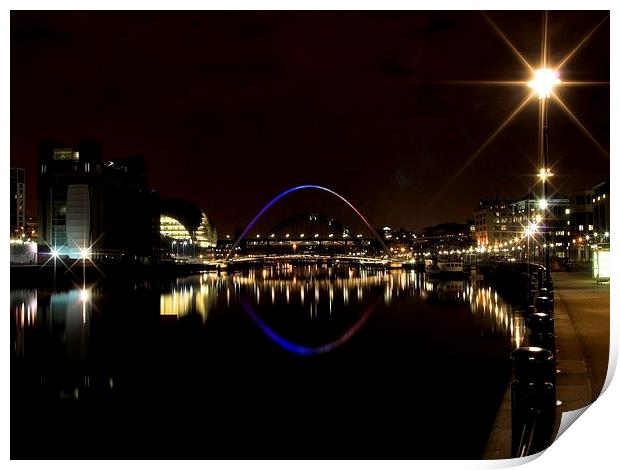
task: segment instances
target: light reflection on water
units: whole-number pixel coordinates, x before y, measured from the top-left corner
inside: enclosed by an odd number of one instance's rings
[[[371,436],[410,449],[411,437],[402,435],[401,428],[414,422],[429,439],[419,446],[425,449],[434,442],[474,442],[483,447],[510,373],[509,351],[522,343],[525,329],[522,319],[491,287],[462,281],[432,281],[414,272],[310,267],[295,267],[288,265],[228,274],[205,273],[166,281],[145,281],[119,287],[106,284],[60,292],[33,289],[11,291],[11,396],[36,406],[26,424],[67,422],[65,431],[81,435],[84,422],[103,441],[135,423],[133,411],[143,405],[146,417],[160,418],[169,408],[174,416],[193,417],[203,411],[214,440],[230,422],[254,427],[242,445],[262,439],[260,423],[284,422],[279,439],[288,436],[295,427],[303,428],[303,440],[327,431]],[[81,421],[66,419],[64,404],[75,405]],[[90,422],[88,416],[109,399],[110,407]],[[155,431],[163,435],[181,424],[162,426]],[[304,406],[287,407],[291,395]],[[374,436],[374,420],[378,420],[382,436]],[[155,421],[146,421],[141,431],[149,430]],[[471,424],[479,423],[480,430],[472,433]],[[188,406],[184,413],[176,413],[179,405]],[[100,425],[110,415],[108,427]],[[446,436],[453,425],[457,430]]]
[[[224,289],[226,294],[226,307],[243,300],[259,310],[281,305],[296,305],[306,309],[308,319],[316,319],[326,313],[331,316],[334,311],[351,308],[350,301],[363,306],[365,297],[369,304],[375,301],[378,291],[384,304],[388,307],[393,299],[412,297],[433,301],[459,303],[467,306],[482,329],[509,337],[514,348],[522,344],[525,332],[525,325],[522,317],[513,313],[511,306],[505,303],[491,287],[478,285],[461,280],[431,281],[416,273],[400,271],[386,272],[348,269],[344,275],[335,272],[334,268],[322,269],[316,266],[293,269],[289,264],[282,268],[263,268],[258,277],[256,271],[227,275],[203,274],[198,277],[179,280],[170,292],[160,294],[161,315],[173,315],[180,317],[194,312],[200,314],[206,322],[209,311],[217,307]],[[198,292],[194,292],[192,287],[197,281],[200,287]],[[251,316],[255,319],[260,318],[260,314]]]
[[[29,330],[35,330],[39,328],[47,328],[51,334],[59,336],[65,345],[68,360],[84,360],[87,355],[90,332],[90,323],[94,300],[96,303],[96,297],[91,290],[75,289],[64,292],[57,292],[40,295],[36,289],[11,291],[11,309],[14,313],[15,325],[15,343],[14,348],[18,357],[24,355],[26,351],[25,333]]]
[[[290,307],[307,312],[303,321],[315,321],[351,310],[358,316],[350,320],[351,325],[366,313],[367,307],[380,299],[387,308],[394,300],[416,298],[429,302],[466,306],[480,330],[509,337],[512,348],[522,345],[526,331],[525,322],[491,287],[463,281],[430,281],[418,273],[398,271],[386,272],[349,269],[343,273],[333,268],[323,269],[317,266],[295,267],[287,265],[278,268],[273,267],[232,274],[205,273],[178,279],[169,286],[163,286],[159,299],[159,315],[179,319],[190,314],[198,314],[206,325],[210,312],[216,309],[225,311],[245,303],[256,313],[255,321],[275,307]],[[15,322],[15,350],[19,356],[25,353],[24,331],[37,328],[42,318],[50,332],[61,329],[69,357],[83,357],[88,347],[89,323],[93,310],[97,311],[99,291],[75,289],[69,291],[44,294],[42,302],[37,299],[41,296],[36,289],[11,291],[11,309]],[[345,330],[338,333],[348,337]]]

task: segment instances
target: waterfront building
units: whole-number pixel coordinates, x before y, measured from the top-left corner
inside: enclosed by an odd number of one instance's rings
[[[572,193],[569,195],[570,203],[570,225],[572,228],[572,235],[570,255],[571,260],[577,262],[589,262],[590,258],[589,241],[590,233],[594,232],[594,222],[593,203],[595,200],[595,193],[593,189],[583,189]]]
[[[542,250],[544,243],[548,245],[552,259],[566,260],[568,258],[571,236],[570,214],[571,214],[569,198],[561,196],[554,196],[548,199],[545,219],[539,222],[536,218],[536,214],[539,214],[539,200],[532,193],[510,204],[512,215],[512,230],[518,242],[526,237],[526,230],[530,223],[538,223],[538,233],[532,233],[534,242],[530,244],[531,255],[533,259],[542,259]]]
[[[593,231],[598,235],[606,236],[604,234],[610,232],[610,186],[609,182],[602,182],[592,188],[593,193],[592,198],[592,207],[593,217],[592,219]]]
[[[415,248],[415,253],[422,253],[429,252],[444,255],[459,255],[470,248],[474,242],[473,233],[469,223],[461,224],[453,222],[443,223],[429,227],[425,227],[416,239]]]
[[[25,236],[31,239],[32,240],[37,240],[38,228],[39,225],[37,220],[36,219],[32,217],[27,215],[26,217],[25,230]]]
[[[10,265],[37,264],[37,243],[29,240],[21,238],[17,239],[14,238],[10,240]]]
[[[591,188],[572,192],[569,197],[571,214],[570,215],[570,223],[575,236],[584,236],[594,230],[593,213],[593,203],[595,200],[595,193]]]
[[[481,247],[492,248],[506,246],[516,235],[512,219],[513,219],[511,205],[515,201],[495,199],[490,200],[481,200],[474,212],[474,230],[473,235],[477,246]]]
[[[39,253],[49,256],[53,249],[60,255],[75,259],[85,256],[92,258],[147,262],[151,262],[158,237],[159,217],[156,204],[158,195],[147,188],[146,161],[139,156],[112,160],[104,159],[101,141],[81,140],[77,148],[71,148],[52,142],[45,142],[40,145],[38,174]]]
[[[25,169],[13,167],[10,170],[10,234],[11,238],[18,238],[24,235],[26,223],[25,214],[25,200],[26,192]]]
[[[573,234],[571,244],[571,260],[577,262],[590,262],[592,258],[592,249],[609,248],[610,232],[610,189],[609,182],[602,182],[591,188],[574,192],[570,195],[571,205],[571,224],[573,228]]]
[[[161,199],[159,205],[159,231],[161,238],[161,248],[165,254],[181,257],[199,256],[209,249],[214,248],[217,244],[217,232],[215,227],[201,208],[191,202],[176,198],[170,199]]]

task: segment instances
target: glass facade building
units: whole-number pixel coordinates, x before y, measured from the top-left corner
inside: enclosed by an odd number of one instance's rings
[[[159,237],[158,230],[157,194],[148,189],[144,158],[134,157],[117,160],[103,160],[102,143],[92,140],[82,140],[76,150],[51,142],[45,142],[41,145],[39,155],[38,206],[39,231],[38,238],[40,253],[44,256],[54,250],[63,256],[75,259],[81,257],[84,250],[88,250],[92,257],[102,259],[109,258],[136,261],[147,261],[154,255]]]
[[[25,170],[21,168],[11,168],[10,177],[10,225],[11,237],[19,237],[25,232],[25,186]]]

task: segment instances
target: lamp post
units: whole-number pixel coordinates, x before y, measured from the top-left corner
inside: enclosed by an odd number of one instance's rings
[[[539,97],[540,108],[539,113],[542,133],[542,137],[539,150],[541,159],[542,167],[538,174],[541,181],[541,198],[538,202],[541,217],[544,258],[546,273],[546,284],[549,284],[550,278],[550,253],[548,239],[548,234],[547,213],[548,203],[546,193],[546,182],[553,174],[549,168],[548,161],[548,103],[553,87],[559,83],[558,73],[545,67],[547,61],[546,52],[543,57],[543,67],[535,71],[535,76],[528,84],[529,87],[535,90]]]
[[[55,291],[56,287],[56,279],[57,259],[58,259],[60,255],[60,251],[55,247],[51,249],[51,255],[53,259],[53,288]]]

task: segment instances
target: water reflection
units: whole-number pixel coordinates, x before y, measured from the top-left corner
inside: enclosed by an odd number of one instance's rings
[[[224,305],[228,308],[239,303],[265,334],[285,349],[302,354],[331,351],[336,345],[344,344],[338,339],[332,338],[311,346],[303,346],[290,339],[285,339],[266,324],[264,318],[276,307],[288,306],[307,312],[306,320],[314,320],[348,311],[355,312],[349,327],[337,338],[350,338],[349,331],[360,329],[356,319],[367,317],[379,300],[387,307],[394,300],[416,298],[435,303],[466,306],[481,329],[492,334],[499,334],[510,338],[512,347],[520,347],[526,330],[523,318],[514,312],[510,305],[506,304],[491,287],[461,280],[432,281],[417,273],[400,271],[385,272],[348,269],[344,271],[333,268],[324,269],[317,266],[296,267],[285,265],[227,275],[209,273],[177,280],[170,290],[160,295],[160,315],[181,317],[196,312],[206,321],[209,311]],[[294,316],[289,308],[289,317]],[[282,323],[281,317],[275,321]]]
[[[16,435],[23,435],[32,426],[50,423],[54,431],[46,434],[60,441],[69,433],[89,435],[82,427],[86,422],[97,444],[136,424],[135,410],[143,406],[145,419],[142,431],[154,429],[162,435],[183,425],[154,427],[164,412],[191,418],[204,409],[210,439],[222,439],[241,428],[256,426],[237,441],[245,445],[258,439],[261,445],[272,446],[260,432],[271,422],[285,423],[277,440],[289,437],[291,429],[304,422],[303,441],[310,441],[315,434],[328,432],[367,435],[409,450],[411,440],[399,430],[415,421],[430,443],[459,442],[479,436],[481,448],[490,431],[483,424],[477,434],[471,431],[472,422],[491,425],[510,373],[509,349],[522,344],[525,327],[521,317],[489,286],[461,281],[435,282],[413,272],[288,265],[228,274],[207,273],[170,280],[154,280],[119,286],[103,282],[95,288],[54,292],[39,289],[11,291],[11,399],[20,400],[15,409],[34,409],[28,419],[17,422]],[[462,423],[465,428],[446,437],[446,431]],[[372,425],[379,421],[382,436],[374,437]],[[101,409],[101,403],[111,404],[94,419],[88,418]],[[304,406],[288,407],[291,395]],[[57,423],[67,423],[63,433],[55,432]],[[339,417],[339,426],[323,426]],[[188,407],[183,413],[176,413],[179,405]],[[468,385],[455,392],[455,383]],[[110,415],[107,427],[100,423]],[[66,409],[76,412],[69,418]]]
[[[206,325],[210,312],[217,310],[223,315],[240,307],[268,338],[287,351],[303,355],[326,353],[344,344],[358,332],[377,307],[388,308],[395,302],[410,302],[409,315],[416,315],[426,303],[465,308],[478,329],[483,333],[504,336],[514,348],[522,344],[526,331],[524,319],[505,303],[492,287],[464,281],[430,281],[420,274],[400,271],[393,272],[327,268],[317,266],[295,267],[286,265],[230,274],[207,273],[178,279],[160,288],[158,313],[163,318],[180,319],[189,315],[198,315]],[[87,360],[90,337],[90,321],[93,310],[99,311],[99,291],[76,289],[65,292],[46,293],[35,290],[11,291],[11,309],[14,319],[14,346],[17,356],[22,357],[27,353],[28,331],[45,328],[49,336],[63,345],[68,360]],[[144,289],[152,295],[152,285]]]
[[[206,322],[209,313],[214,307],[216,303],[216,296],[214,291],[220,288],[218,283],[203,282],[203,276],[198,278],[198,284],[197,289],[194,289],[194,283],[186,283],[182,281],[171,287],[171,291],[160,294],[160,315],[165,316],[183,317],[191,313],[196,313],[202,317],[203,323]],[[226,290],[227,305],[229,305],[230,299],[230,291],[228,286]]]
[[[474,320],[482,331],[500,335],[510,338],[512,348],[517,348],[521,346],[527,331],[525,320],[520,311],[504,301],[492,287],[481,283],[451,280],[453,281],[424,281],[422,297],[429,300],[438,300],[445,303],[462,303],[467,305]]]
[[[83,360],[86,356],[88,348],[90,333],[90,322],[94,300],[96,303],[96,297],[90,289],[74,289],[66,292],[38,294],[37,290],[17,290],[11,292],[11,308],[13,312],[15,321],[15,351],[18,356],[25,356],[27,343],[26,337],[28,332],[43,326],[48,332],[49,336],[63,342],[68,360]]]

